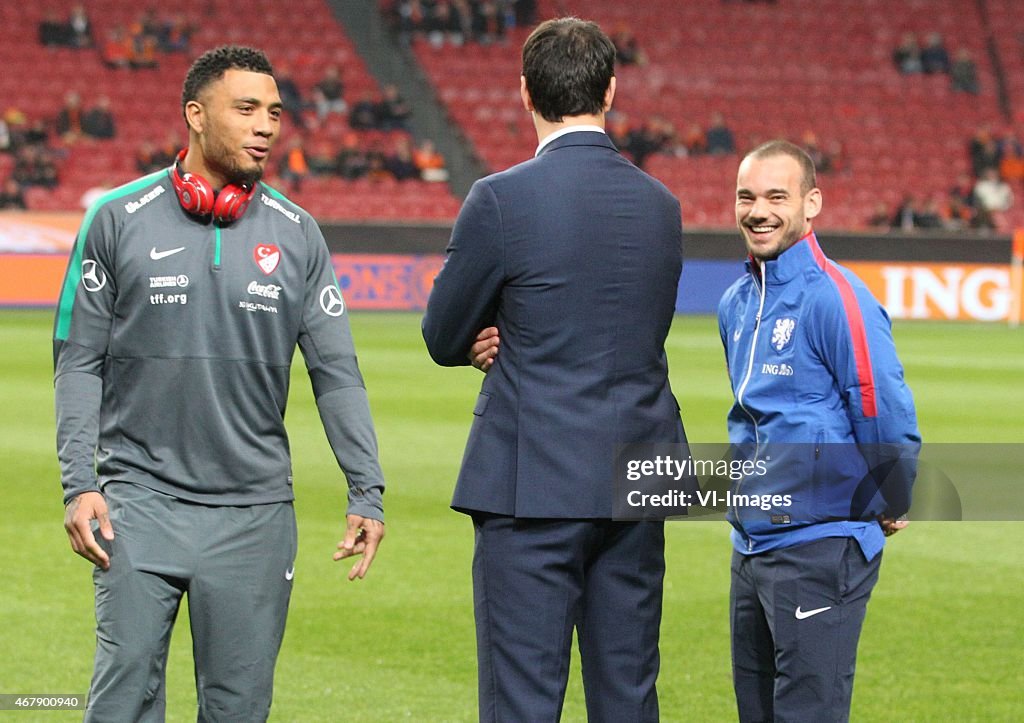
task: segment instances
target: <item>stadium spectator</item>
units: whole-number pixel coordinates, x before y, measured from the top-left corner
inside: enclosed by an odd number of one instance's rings
[[[977,95],[980,91],[980,84],[977,73],[977,68],[970,50],[961,47],[957,52],[950,70],[952,90]]]
[[[388,84],[384,86],[378,112],[378,127],[384,131],[401,130],[408,130],[408,120],[412,113],[412,109],[401,95],[397,87],[393,84]]]
[[[453,10],[451,3],[447,0],[436,0],[428,9],[423,27],[430,45],[436,48],[440,48],[447,42],[457,46],[462,44],[464,38],[460,24],[459,14]]]
[[[101,49],[101,60],[108,68],[117,69],[130,68],[133,55],[133,42],[122,25],[117,25],[109,30],[105,41]]]
[[[952,217],[958,218],[960,223],[964,226],[971,226],[975,213],[974,183],[968,174],[960,173],[948,193],[949,203]]]
[[[337,155],[336,166],[337,172],[340,177],[347,180],[355,180],[364,176],[368,168],[368,162],[365,150],[361,147],[359,136],[352,131],[343,136],[342,143]]]
[[[723,115],[719,112],[714,112],[711,117],[711,121],[705,133],[705,138],[707,153],[712,155],[729,154],[735,153],[736,150],[734,136],[731,130],[726,124]]]
[[[993,168],[986,168],[975,183],[973,194],[978,212],[987,214],[994,220],[998,222],[1001,214],[1009,210],[1013,204],[1014,196],[1012,189],[999,175],[998,169]]]
[[[367,151],[366,155],[367,163],[364,177],[373,182],[381,182],[395,179],[387,165],[387,157],[379,147],[373,147]]]
[[[56,165],[49,151],[44,146],[36,144],[26,144],[17,152],[11,176],[24,188],[32,186],[54,189],[58,184],[58,177]]]
[[[727,415],[729,440],[737,460],[770,460],[768,475],[751,474],[734,481],[732,490],[757,488],[777,501],[771,506],[733,504],[727,512],[733,545],[729,607],[733,681],[740,721],[849,721],[858,642],[871,593],[877,581],[886,538],[905,527],[921,442],[914,405],[893,341],[889,316],[860,279],[825,256],[812,225],[823,207],[810,158],[796,145],[776,140],[755,149],[740,163],[735,194],[736,219],[749,258],[745,272],[724,294],[718,306],[719,328],[735,402]]]
[[[144,140],[137,149],[134,157],[136,170],[141,174],[145,175],[159,170],[165,167],[158,155],[158,150],[154,144],[148,140]]]
[[[473,29],[473,17],[474,13],[473,8],[469,0],[452,0],[451,13],[453,18],[450,24],[452,29],[449,33],[449,39],[453,45],[460,46],[472,39]]]
[[[131,56],[129,64],[132,69],[155,69],[159,67],[158,52],[158,40],[156,36],[148,33],[137,33],[132,36],[131,52]]]
[[[330,113],[344,114],[348,109],[344,96],[344,86],[338,66],[330,65],[325,69],[323,77],[316,83],[312,91],[313,101],[319,122],[323,122]]]
[[[110,109],[110,98],[102,94],[97,100],[94,106],[84,113],[81,123],[81,130],[84,135],[97,139],[113,139],[116,135],[116,126],[113,114]]]
[[[900,73],[907,75],[921,73],[923,69],[921,55],[921,50],[917,39],[913,33],[908,32],[903,35],[901,41],[893,52],[893,61]]]
[[[891,228],[892,214],[887,205],[884,201],[876,201],[873,212],[868,218],[866,223],[869,228],[877,230],[887,230]]]
[[[310,171],[304,147],[304,141],[301,135],[295,135],[289,140],[288,145],[279,167],[279,176],[285,181],[289,183],[293,192],[300,192],[303,181],[309,176]]]
[[[336,156],[334,145],[330,139],[322,136],[312,138],[307,147],[306,157],[310,173],[316,176],[328,176],[335,175],[337,171]]]
[[[364,91],[360,96],[358,101],[353,106],[349,115],[349,124],[352,129],[361,130],[374,130],[380,128],[380,105],[375,99],[374,94],[370,91]]]
[[[306,104],[301,92],[292,74],[291,67],[281,62],[275,70],[279,93],[285,110],[296,127],[301,130],[305,128],[305,121],[303,114]]]
[[[434,142],[429,139],[422,139],[416,147],[413,153],[413,160],[420,173],[421,178],[425,181],[434,182],[443,182],[448,180],[449,174],[447,170],[444,156],[436,150]]]
[[[69,30],[69,41],[72,47],[79,48],[92,47],[93,43],[92,30],[92,26],[84,6],[80,3],[76,3],[71,9],[67,25]]]
[[[486,45],[501,40],[505,34],[504,14],[494,0],[477,0],[474,4],[475,9],[473,23],[473,36],[477,42]]]
[[[168,53],[189,53],[191,46],[191,39],[196,29],[183,13],[177,13],[172,19],[164,24],[159,37],[159,46],[162,51]]]
[[[6,119],[0,116],[0,152],[12,152],[16,146],[16,137]]]
[[[62,20],[55,10],[51,9],[46,12],[45,18],[40,23],[38,27],[38,38],[41,45],[48,47],[71,47],[71,31],[70,27],[66,21]]]
[[[49,131],[47,123],[42,119],[37,118],[26,124],[20,132],[23,143],[27,145],[45,146],[49,140]]]
[[[949,74],[951,66],[950,58],[941,34],[937,32],[930,32],[927,37],[924,47],[921,51],[921,64],[924,74]]]
[[[616,49],[616,58],[618,63],[624,66],[633,65],[643,66],[648,62],[646,54],[640,46],[638,39],[632,29],[627,24],[620,24],[611,37]]]
[[[697,123],[691,123],[683,137],[682,141],[682,145],[688,156],[698,156],[707,152],[707,143],[705,134],[703,128]]]
[[[5,210],[27,210],[27,205],[23,190],[18,181],[14,177],[10,177],[5,180],[0,193],[0,209]]]
[[[164,168],[168,167],[173,163],[182,144],[178,134],[175,130],[169,130],[161,144],[156,149],[154,156],[154,162],[158,163],[160,168]]]
[[[55,121],[55,131],[65,144],[72,144],[80,138],[83,131],[82,126],[83,112],[80,95],[75,91],[68,91],[64,98],[64,104],[58,112]]]
[[[917,212],[918,202],[916,198],[910,193],[904,193],[900,201],[897,205],[893,213],[890,223],[891,228],[906,231],[912,231],[915,227],[915,217]]]
[[[410,45],[415,34],[422,29],[425,17],[425,10],[421,0],[395,0],[387,12],[392,27],[396,32],[402,45],[406,46]]]
[[[648,121],[646,120],[639,124],[632,126],[619,147],[622,152],[626,153],[637,167],[643,168],[647,158],[660,149],[659,139]]]
[[[520,27],[529,27],[536,23],[537,5],[537,0],[510,0],[511,4],[514,5],[515,24]]]
[[[1012,128],[1007,128],[997,143],[999,162],[999,176],[1012,186],[1019,184],[1024,180],[1024,149],[1015,132]]]
[[[948,227],[947,221],[948,213],[944,208],[941,197],[935,196],[930,196],[921,204],[915,212],[913,222],[915,228],[920,229],[942,229]]]
[[[974,176],[978,178],[989,168],[998,168],[1000,160],[998,145],[988,125],[978,129],[969,144],[969,155]]]
[[[402,136],[397,141],[392,153],[385,158],[385,165],[387,169],[396,180],[401,181],[420,178],[420,171],[417,167],[413,158],[413,149],[411,139],[407,136]]]

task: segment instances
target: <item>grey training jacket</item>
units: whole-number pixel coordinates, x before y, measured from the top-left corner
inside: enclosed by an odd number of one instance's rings
[[[54,348],[58,450],[65,501],[115,480],[137,483],[184,500],[213,505],[251,505],[293,500],[291,464],[284,421],[292,358],[297,343],[304,357],[327,438],[349,483],[349,513],[382,520],[383,476],[378,462],[376,438],[344,304],[321,231],[310,214],[261,183],[242,219],[223,227],[186,214],[176,198],[167,169],[110,191],[87,211],[72,252],[55,317]]]

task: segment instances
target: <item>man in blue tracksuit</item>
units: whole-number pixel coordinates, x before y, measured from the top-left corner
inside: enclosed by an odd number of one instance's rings
[[[727,290],[719,305],[719,325],[735,400],[728,416],[729,439],[736,453],[764,461],[752,474],[732,486],[728,518],[734,529],[730,605],[734,686],[741,721],[846,721],[849,715],[857,645],[870,594],[877,580],[884,538],[904,527],[920,442],[913,401],[896,354],[888,316],[861,281],[823,255],[811,226],[823,203],[812,161],[802,149],[787,142],[771,141],[750,152],[740,164],[735,215],[749,254],[747,273]]]

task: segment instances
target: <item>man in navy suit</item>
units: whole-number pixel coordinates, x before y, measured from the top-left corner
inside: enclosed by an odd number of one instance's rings
[[[656,681],[664,567],[664,522],[612,520],[614,464],[617,447],[630,443],[685,443],[685,435],[669,382],[664,344],[672,320],[682,259],[680,204],[663,185],[623,158],[603,130],[615,92],[614,45],[596,24],[570,17],[541,23],[524,44],[521,99],[534,118],[539,144],[535,158],[474,183],[455,225],[443,269],[437,277],[421,327],[430,355],[443,366],[474,364],[486,372],[452,505],[473,517],[475,533],[473,572],[481,721],[557,721],[567,682],[573,629],[577,631],[590,721],[657,721]]]

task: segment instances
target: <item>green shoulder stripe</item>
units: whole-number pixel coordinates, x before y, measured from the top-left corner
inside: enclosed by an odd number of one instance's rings
[[[57,317],[54,337],[60,341],[65,341],[69,334],[75,294],[82,277],[82,259],[85,241],[92,223],[98,210],[109,202],[136,192],[158,180],[161,175],[166,174],[166,168],[145,176],[129,183],[111,190],[102,196],[90,206],[85,215],[77,236],[59,298]]]
[[[283,200],[293,205],[298,206],[294,202],[289,199],[282,193],[265,182],[261,181],[261,185],[270,193],[270,195],[278,200]]]

